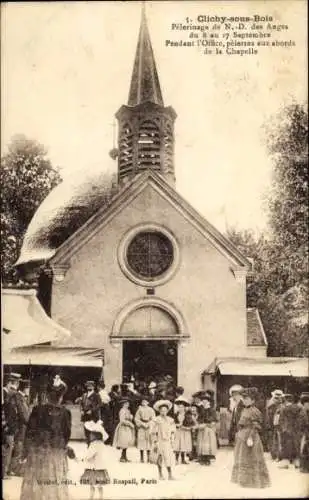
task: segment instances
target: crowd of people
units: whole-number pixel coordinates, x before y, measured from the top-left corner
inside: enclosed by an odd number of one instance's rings
[[[106,446],[110,445],[120,450],[119,458],[120,462],[128,462],[127,449],[135,446],[139,450],[141,463],[147,462],[157,465],[159,479],[163,479],[165,468],[169,479],[173,479],[173,468],[177,463],[188,464],[192,461],[197,461],[204,466],[210,466],[215,459],[219,444],[214,392],[210,390],[199,391],[187,397],[183,387],[176,387],[170,379],[159,382],[141,383],[137,386],[133,383],[113,385],[108,392],[103,381],[88,380],[85,384],[85,392],[76,398],[75,403],[80,405],[80,416],[86,440],[85,470],[80,482],[90,484],[90,499],[94,494],[95,488],[99,488],[99,496],[103,494],[103,485],[110,481],[106,459]],[[68,498],[68,485],[66,481],[69,458],[77,460],[73,451],[68,445],[71,433],[71,413],[63,403],[63,398],[68,389],[67,385],[58,374],[41,384],[34,405],[29,406],[29,381],[21,379],[20,374],[10,373],[3,388],[2,425],[3,478],[8,478],[13,475],[23,476],[21,500],[58,498],[63,500]],[[278,389],[273,391],[264,412],[257,408],[258,392],[256,388],[244,388],[238,385],[230,387],[230,403],[231,421],[229,431],[229,444],[235,447],[231,481],[245,487],[267,487],[271,483],[264,456],[265,449],[270,452],[272,459],[278,461],[278,467],[287,468],[292,464],[302,472],[309,472],[309,393],[302,393],[298,398],[294,395],[284,393]]]

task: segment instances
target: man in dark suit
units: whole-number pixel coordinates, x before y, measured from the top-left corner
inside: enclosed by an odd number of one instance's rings
[[[92,420],[96,422],[101,418],[101,399],[99,395],[95,390],[95,381],[88,381],[85,383],[86,391],[79,399],[81,406],[81,420],[84,424],[84,422]],[[89,444],[90,431],[84,428],[85,436],[87,444]]]
[[[6,445],[3,451],[4,474],[4,478],[8,478],[12,473],[11,465],[14,446],[15,436],[18,426],[18,416],[16,395],[21,377],[21,375],[17,373],[12,373],[6,377],[6,383],[3,389],[3,403],[4,417],[6,424]]]
[[[232,412],[231,423],[229,431],[229,444],[234,446],[235,441],[235,437],[237,430],[238,424],[242,411],[244,407],[244,404],[242,400],[242,395],[243,387],[240,385],[234,385],[230,388],[229,392],[233,406]]]
[[[21,380],[20,382],[18,391],[16,393],[17,421],[17,427],[14,438],[14,448],[12,456],[12,461],[11,468],[14,474],[21,476],[23,475],[23,468],[22,463],[24,442],[25,438],[26,429],[30,414],[29,400],[30,382],[29,380]]]

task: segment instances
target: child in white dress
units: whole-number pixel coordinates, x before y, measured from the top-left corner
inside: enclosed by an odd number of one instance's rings
[[[103,484],[110,484],[110,478],[106,467],[107,463],[106,452],[106,447],[104,443],[107,440],[108,436],[100,420],[96,422],[90,420],[84,423],[86,430],[90,432],[89,439],[90,437],[90,442],[82,461],[85,462],[86,466],[85,470],[80,480],[81,484],[88,484],[90,487],[90,500],[94,499],[96,487],[97,488],[100,499],[103,499]]]
[[[174,464],[174,453],[173,449],[176,430],[174,419],[168,416],[167,413],[172,409],[172,403],[168,400],[159,400],[154,405],[154,409],[160,414],[154,418],[154,424],[152,428],[152,450],[154,455],[158,454],[157,464],[160,479],[164,479],[162,472],[162,466],[166,466],[168,473],[168,479],[174,479],[172,475],[172,467]]]
[[[149,406],[149,402],[147,396],[143,395],[141,399],[141,403],[136,412],[135,417],[135,423],[137,427],[137,447],[140,451],[140,460],[143,464],[144,460],[144,452],[147,451],[147,461],[149,462],[150,457],[151,441],[151,428],[153,424],[153,420],[155,417],[155,411]]]
[[[119,413],[119,422],[115,430],[113,445],[115,447],[122,450],[120,460],[120,462],[129,462],[127,455],[127,448],[134,446],[135,442],[135,427],[133,421],[133,416],[130,411],[129,406],[129,400],[124,398],[119,402],[122,406]]]

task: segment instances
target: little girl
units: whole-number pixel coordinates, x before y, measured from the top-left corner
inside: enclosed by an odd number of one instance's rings
[[[155,417],[155,411],[149,405],[147,396],[143,395],[141,401],[141,403],[136,412],[135,417],[135,421],[137,428],[137,447],[140,451],[140,460],[143,464],[144,460],[144,452],[146,449],[147,455],[147,462],[151,461],[150,460],[151,439],[151,426]]]
[[[89,438],[90,442],[85,455],[82,461],[86,462],[86,468],[80,480],[81,484],[89,484],[90,488],[90,500],[94,499],[96,487],[98,490],[99,498],[103,500],[103,485],[111,483],[108,472],[106,468],[106,449],[104,443],[108,437],[108,436],[100,420],[96,422],[92,421],[87,421],[84,425],[87,431],[89,431]]]
[[[174,419],[168,416],[167,413],[172,409],[172,403],[168,400],[158,400],[154,405],[154,410],[160,413],[158,416],[154,418],[154,424],[151,431],[153,452],[157,449],[158,455],[157,465],[159,474],[159,479],[164,479],[162,472],[162,468],[163,464],[167,468],[168,474],[168,479],[173,480],[172,467],[174,463],[174,457],[173,448],[175,435],[176,431]]]
[[[176,433],[174,445],[174,449],[177,463],[180,453],[181,459],[181,464],[186,464],[187,463],[185,459],[187,454],[190,455],[192,451],[192,440],[191,427],[193,427],[193,422],[191,416],[191,411],[189,414],[186,410],[187,407],[189,407],[189,403],[186,399],[182,398],[178,398],[175,402],[175,406],[176,404],[178,409],[175,416],[176,429]]]
[[[129,399],[123,399],[119,402],[122,406],[119,413],[119,422],[115,430],[113,445],[115,447],[122,450],[120,462],[130,462],[127,458],[127,448],[134,446],[135,442],[135,427],[132,421],[133,417],[129,409]]]
[[[192,447],[191,460],[196,460],[198,456],[197,453],[197,442],[198,428],[199,414],[200,410],[198,405],[192,404],[191,407],[191,416],[192,422],[193,424],[191,428],[192,440]]]

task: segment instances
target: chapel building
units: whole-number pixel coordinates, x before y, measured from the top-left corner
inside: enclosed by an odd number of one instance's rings
[[[168,374],[190,394],[203,385],[216,390],[214,372],[204,373],[218,359],[234,360],[239,359],[266,360],[267,341],[258,311],[246,306],[246,279],[251,270],[251,262],[177,192],[174,158],[174,128],[176,113],[170,105],[165,107],[146,19],[143,11],[127,104],[121,106],[116,115],[119,130],[118,147],[112,153],[118,164],[117,185],[101,185],[97,179],[83,187],[69,200],[65,200],[63,183],[53,190],[38,209],[26,233],[17,266],[27,275],[41,269],[39,297],[47,313],[71,335],[44,346],[46,364],[55,354],[58,364],[65,364],[70,352],[91,352],[104,352],[104,377],[106,386],[126,380],[159,378]],[[99,367],[97,359],[92,366]]]

